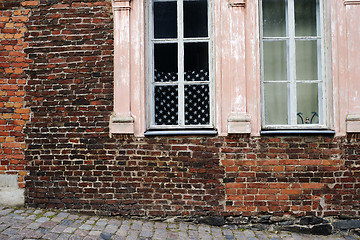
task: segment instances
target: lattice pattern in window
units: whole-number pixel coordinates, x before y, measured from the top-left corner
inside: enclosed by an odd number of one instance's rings
[[[212,85],[210,67],[210,47],[208,3],[206,0],[193,0],[189,1],[183,0],[155,0],[152,2],[151,15],[150,39],[151,57],[150,63],[151,69],[151,89],[149,92],[151,101],[150,112],[150,119],[149,128],[176,128],[180,129],[191,128],[203,128],[212,127],[212,120],[211,87]]]

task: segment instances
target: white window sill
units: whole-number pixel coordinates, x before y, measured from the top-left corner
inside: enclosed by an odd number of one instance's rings
[[[215,130],[207,129],[205,130],[149,130],[144,133],[145,136],[161,136],[178,135],[216,135],[219,133]]]
[[[310,129],[308,130],[300,129],[298,130],[264,130],[260,131],[260,134],[263,135],[307,135],[305,134],[312,135],[334,135],[335,133],[335,131],[331,130],[325,130],[319,129],[321,130]]]

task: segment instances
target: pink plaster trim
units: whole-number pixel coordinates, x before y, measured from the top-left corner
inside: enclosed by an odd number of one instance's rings
[[[259,136],[261,128],[261,118],[260,85],[260,46],[259,41],[260,35],[259,14],[259,1],[248,1],[246,6],[245,23],[245,54],[246,58],[245,62],[246,70],[246,112],[250,115],[251,119],[251,136]]]
[[[353,115],[348,115],[346,120],[347,122],[347,132],[352,132],[352,133],[356,132],[359,133],[360,131],[360,114],[351,114]]]
[[[214,44],[215,54],[214,58],[215,78],[215,113],[216,119],[215,126],[218,130],[219,135],[223,136],[229,133],[250,133],[254,136],[259,136],[261,128],[260,71],[258,1],[234,0],[225,1],[214,1]],[[114,67],[114,112],[110,123],[111,133],[132,133],[136,136],[142,136],[146,128],[145,115],[146,109],[145,92],[145,18],[145,4],[144,0],[131,1],[127,0],[112,0],[114,13],[115,60]],[[360,35],[354,30],[350,31],[357,21],[358,8],[344,6],[349,5],[360,5],[360,0],[331,0],[331,7],[327,10],[332,12],[330,17],[325,19],[331,35],[332,49],[329,76],[334,81],[329,81],[329,97],[332,102],[329,106],[329,113],[334,115],[330,125],[335,127],[336,135],[343,135],[347,132],[360,131],[360,120],[353,120],[347,117],[347,113],[358,113],[360,109],[357,101],[351,100],[360,95],[360,87],[357,82],[359,70],[356,59],[359,53],[356,47]],[[348,65],[348,60],[353,63]]]
[[[131,62],[130,53],[130,48],[131,44],[130,37],[130,1],[117,0],[113,0],[114,20],[114,112],[110,119],[110,133],[134,133],[134,121],[130,111],[131,107],[130,95],[131,83],[130,60]]]
[[[360,5],[360,0],[345,0],[344,3],[346,5]]]
[[[227,130],[229,134],[247,134],[251,133],[251,123],[250,125],[251,120],[250,115],[246,113],[234,113],[230,115],[228,119],[228,128]]]
[[[245,7],[246,3],[246,0],[230,0],[229,3],[230,6],[233,7]]]
[[[112,115],[110,119],[110,132],[111,134],[116,133],[129,134],[133,134],[134,132],[134,120],[132,116],[126,116]]]
[[[130,0],[112,0],[112,2],[113,10],[116,11],[130,10],[131,9],[130,4]]]

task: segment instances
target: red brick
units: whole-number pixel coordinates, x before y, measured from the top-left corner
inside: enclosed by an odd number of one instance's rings
[[[10,18],[8,17],[0,17],[0,22],[9,22]]]
[[[318,189],[323,188],[323,184],[321,183],[301,183],[301,188],[305,188]]]
[[[290,184],[288,183],[270,183],[269,186],[269,188],[281,189],[285,189],[290,187]]]
[[[20,4],[23,6],[38,6],[39,5],[39,1],[24,1]],[[27,14],[26,12],[25,14]]]
[[[246,184],[242,183],[226,183],[226,188],[246,188]]]
[[[0,62],[4,75],[1,80],[0,107],[3,111],[0,120],[0,158],[8,165],[0,165],[1,172],[21,173],[19,186],[24,187],[24,176],[28,176],[29,189],[26,196],[29,206],[77,208],[81,211],[93,211],[123,215],[157,215],[162,216],[183,215],[236,215],[249,216],[267,212],[274,215],[293,212],[304,216],[307,211],[325,216],[337,212],[348,212],[351,204],[356,205],[355,196],[360,169],[356,168],[360,153],[359,147],[360,137],[356,135],[345,137],[301,136],[272,137],[262,136],[191,136],[135,137],[131,135],[110,135],[108,131],[109,118],[113,110],[113,31],[111,5],[108,1],[89,2],[73,1],[72,5],[55,3],[49,6],[38,1],[22,1],[23,10],[8,11],[0,19],[0,27],[10,23],[6,31],[1,35]],[[319,199],[312,196],[323,196],[329,209],[319,210]],[[233,206],[223,206],[224,201],[228,201]],[[50,9],[49,15],[42,15]],[[85,18],[77,12],[84,12]],[[40,38],[50,40],[41,42]],[[25,138],[28,144],[26,149]]]
[[[28,18],[27,16],[21,16],[17,17],[12,17],[11,20],[15,22],[25,22],[29,19]]]
[[[222,165],[227,166],[233,166],[234,164],[234,160],[222,160]]]
[[[302,194],[302,190],[298,189],[282,189],[281,192],[283,194],[295,195],[299,195]]]

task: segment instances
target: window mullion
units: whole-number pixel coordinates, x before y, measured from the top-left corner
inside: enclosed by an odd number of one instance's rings
[[[317,47],[318,53],[317,51],[318,72],[318,80],[320,80],[320,84],[318,84],[319,114],[319,122],[320,124],[324,124],[324,104],[323,106],[325,99],[324,100],[325,93],[324,95],[325,86],[323,80],[325,79],[323,67],[323,58],[325,61],[325,57],[323,54],[323,48],[324,44],[323,39],[323,30],[322,26],[321,17],[319,16],[323,16],[321,7],[322,5],[320,0],[317,0],[316,7],[316,21],[317,37],[320,37],[320,40],[317,41]]]
[[[150,108],[150,115],[151,117],[149,121],[150,121],[150,126],[156,125],[155,124],[155,99],[154,82],[155,84],[154,77],[154,67],[155,63],[154,58],[155,58],[154,51],[154,43],[155,45],[154,38],[155,40],[154,33],[154,3],[152,0],[150,4],[149,14],[150,18],[149,31],[149,37],[151,44],[151,54],[149,54],[151,57],[151,62],[149,70],[151,74],[151,79],[150,84],[151,82],[151,88],[147,90],[150,97],[151,95],[151,104],[149,108]]]
[[[297,123],[297,102],[296,79],[296,54],[295,31],[295,17],[294,0],[288,0],[288,23],[289,45],[289,79],[290,83],[289,90],[289,120],[291,125],[296,125]]]
[[[184,98],[184,54],[183,23],[183,2],[182,0],[178,0],[177,3],[177,9],[178,19],[177,17],[178,25],[178,95],[179,93],[178,100],[178,111],[179,125],[184,127],[185,123],[185,119]]]

